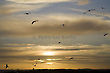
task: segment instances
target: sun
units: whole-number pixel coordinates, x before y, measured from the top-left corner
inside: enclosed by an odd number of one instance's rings
[[[53,52],[48,51],[50,52],[44,52],[43,55],[51,56],[54,55],[56,54]]]

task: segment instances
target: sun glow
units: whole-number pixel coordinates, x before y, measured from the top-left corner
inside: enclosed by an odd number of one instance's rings
[[[44,52],[43,55],[51,56],[56,54],[53,52]]]
[[[45,64],[51,65],[54,63],[49,62]]]

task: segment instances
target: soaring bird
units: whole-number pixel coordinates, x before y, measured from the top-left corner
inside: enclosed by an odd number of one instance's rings
[[[57,42],[60,44],[62,42]]]
[[[72,60],[74,58],[72,57],[68,59]]]
[[[40,60],[39,58],[38,60]]]
[[[36,66],[36,64],[33,65]]]
[[[34,23],[39,21],[40,20],[35,20],[31,22],[33,23],[31,24],[35,24]]]
[[[6,70],[8,68],[8,64],[6,64]]]
[[[102,10],[106,8],[102,7],[101,7]]]
[[[24,14],[28,15],[32,13],[29,12],[25,12]]]
[[[105,34],[103,35],[106,36],[109,34],[107,33]]]
[[[91,10],[88,10],[89,13]]]
[[[64,24],[61,25],[64,27]]]

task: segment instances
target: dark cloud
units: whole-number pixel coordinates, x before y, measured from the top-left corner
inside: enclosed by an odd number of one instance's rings
[[[110,30],[109,22],[103,20],[89,19],[78,19],[80,20],[72,21],[66,21],[65,23],[65,27],[62,27],[61,24],[63,22],[59,21],[53,21],[53,24],[52,22],[48,22],[38,23],[34,25],[38,25],[40,26],[36,26],[30,27],[32,26],[28,27],[30,26],[21,26],[22,28],[20,29],[16,27],[12,27],[12,29],[9,25],[9,30],[7,30],[3,29],[4,28],[6,28],[2,26],[2,28],[1,30],[0,28],[0,36],[5,36],[3,35],[8,36],[12,36],[10,35],[15,36],[25,36],[40,35],[65,35],[78,34],[76,35],[85,34],[99,33],[102,32],[109,32]]]
[[[61,48],[63,49],[53,49],[51,50],[58,51],[74,51],[87,50],[92,50],[90,49],[94,50],[91,48],[83,48],[71,49],[65,49]],[[94,49],[96,49],[95,47]]]

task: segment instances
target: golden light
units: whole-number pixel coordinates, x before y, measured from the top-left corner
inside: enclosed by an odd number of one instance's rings
[[[54,64],[52,62],[47,62],[46,64],[50,65]]]
[[[45,59],[48,61],[54,61],[61,60],[63,59]]]
[[[51,56],[56,54],[53,52],[44,52],[43,55]]]

